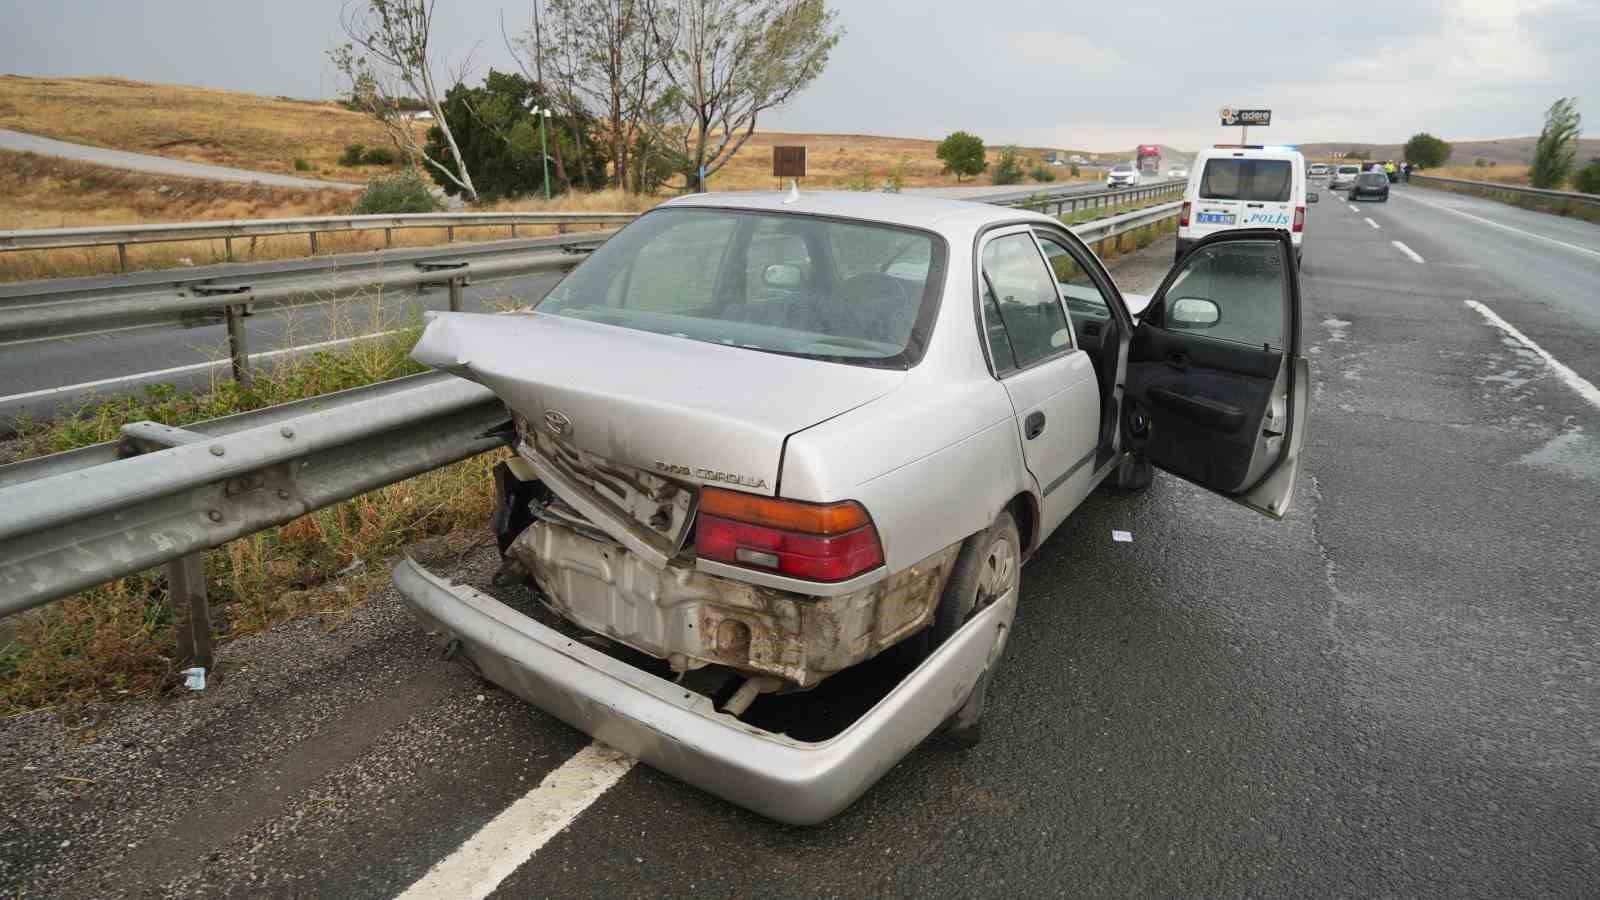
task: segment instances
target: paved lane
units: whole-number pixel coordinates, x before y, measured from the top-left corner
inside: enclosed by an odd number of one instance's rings
[[[35,153],[41,155],[154,174],[230,182],[252,182],[275,186],[305,189],[328,189],[359,191],[365,187],[361,184],[327,181],[206,164],[67,142],[7,129],[0,129],[0,150]]]
[[[1139,498],[1094,495],[1028,565],[1017,623],[992,689],[984,742],[968,751],[933,742],[916,750],[848,812],[816,829],[781,828],[636,765],[500,883],[494,896],[1230,895],[1589,896],[1600,882],[1600,623],[1595,606],[1600,411],[1466,302],[1484,303],[1575,369],[1590,364],[1548,344],[1536,316],[1564,308],[1475,261],[1467,223],[1412,222],[1399,199],[1384,208],[1321,202],[1311,210],[1304,274],[1308,307],[1303,328],[1315,375],[1311,444],[1295,511],[1276,524],[1163,475]],[[0,878],[36,895],[398,896],[587,745],[587,739],[426,654],[427,643],[391,598],[377,599],[329,634],[309,622],[223,648],[224,682],[203,696],[119,705],[91,730],[41,714],[0,723],[0,793],[31,800],[0,811]],[[459,564],[460,578],[485,586],[493,548]],[[1575,347],[1592,346],[1600,334],[1575,319],[1566,323]],[[1523,269],[1555,263],[1529,247]],[[1132,544],[1111,541],[1113,528],[1132,531]],[[1140,256],[1170,259],[1165,241]]]

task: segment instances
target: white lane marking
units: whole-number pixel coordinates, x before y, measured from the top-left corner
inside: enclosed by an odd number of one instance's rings
[[[1374,229],[1379,229],[1381,226],[1369,217],[1364,220]]]
[[[1510,226],[1439,204],[1424,200],[1413,195],[1403,193],[1399,194],[1410,202],[1414,202],[1463,217],[1487,225],[1564,248],[1600,258],[1600,251],[1587,248]]]
[[[1418,254],[1402,242],[1398,240],[1390,242],[1414,262],[1421,264],[1426,261]]]
[[[626,755],[593,742],[544,778],[538,786],[508,807],[404,892],[398,900],[449,900],[486,897],[631,769],[635,761]]]
[[[1349,209],[1353,212],[1360,213],[1360,208],[1353,204],[1349,204]]]
[[[197,371],[218,366],[231,364],[229,360],[224,359],[191,364],[67,385],[4,396],[0,396],[0,403],[79,392],[111,385],[136,383],[176,374]],[[251,354],[252,361],[303,352],[396,334],[405,329],[395,329],[370,334],[332,340]]]
[[[1477,301],[1467,300],[1465,304],[1480,313],[1488,322],[1540,356],[1553,371],[1585,400],[1595,407],[1600,408],[1600,389],[1554,357],[1524,334],[1485,305]]]

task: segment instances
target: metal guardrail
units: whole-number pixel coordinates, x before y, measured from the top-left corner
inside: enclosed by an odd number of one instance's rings
[[[1070,226],[1071,230],[1081,239],[1090,244],[1149,226],[1178,215],[1182,205],[1181,201],[1174,201]]]
[[[1169,196],[1181,196],[1188,182],[1181,180],[1168,180],[1156,184],[1104,191],[1068,193],[1059,195],[1041,194],[1027,198],[998,202],[994,205],[1023,208],[1058,216],[1074,214],[1081,210],[1085,210],[1118,206],[1133,202]]]
[[[1430,185],[1449,188],[1465,188],[1466,192],[1495,199],[1538,199],[1558,203],[1575,204],[1600,210],[1600,195],[1542,189],[1500,183],[1426,175],[1418,173],[1410,176],[1409,181],[1419,186],[1426,187]]]
[[[308,234],[310,255],[315,256],[319,249],[317,235],[324,233],[383,230],[386,246],[392,247],[394,230],[425,228],[446,230],[448,241],[453,241],[455,227],[507,227],[514,238],[520,226],[556,226],[560,232],[570,225],[591,224],[620,225],[632,220],[636,214],[604,212],[580,213],[501,212],[497,213],[444,213],[336,216],[119,226],[104,228],[81,228],[0,230],[0,251],[40,250],[104,246],[116,246],[121,270],[127,271],[127,245],[134,244],[223,239],[227,261],[232,261],[234,239]]]
[[[497,248],[464,256],[445,250],[388,265],[374,264],[365,256],[354,263],[331,256],[322,266],[231,277],[212,277],[170,285],[154,285],[141,292],[126,293],[114,286],[103,295],[87,289],[0,298],[0,341],[69,335],[136,325],[191,325],[219,320],[226,322],[233,377],[244,384],[250,380],[250,354],[243,320],[256,312],[313,301],[320,302],[385,291],[443,286],[449,289],[449,309],[461,309],[463,287],[474,280],[569,269],[581,261],[584,249],[599,245],[611,232],[602,232]]]
[[[0,468],[0,617],[22,611],[133,572],[167,564],[172,604],[179,616],[180,654],[210,669],[210,627],[199,553],[360,494],[506,444],[508,417],[501,402],[486,388],[443,373],[426,374],[304,401],[291,417],[273,407],[183,429],[142,421],[123,426],[122,441],[73,452],[71,462],[48,457]]]

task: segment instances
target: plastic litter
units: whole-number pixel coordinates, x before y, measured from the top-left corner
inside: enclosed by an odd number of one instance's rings
[[[201,666],[181,670],[180,674],[185,677],[184,686],[191,691],[203,691],[206,686],[206,669]]]
[[[1131,543],[1134,537],[1130,531],[1120,530],[1112,530],[1112,538],[1114,542],[1124,542]]]

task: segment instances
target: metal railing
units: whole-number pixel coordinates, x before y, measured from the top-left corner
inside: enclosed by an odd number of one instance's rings
[[[346,499],[506,444],[509,433],[506,409],[488,389],[441,372],[424,374],[299,402],[291,415],[276,407],[181,428],[146,421],[123,425],[121,441],[0,467],[0,617],[22,611],[122,576],[165,564],[178,627],[180,656],[211,669],[211,632],[200,553]]]
[[[234,379],[248,384],[251,366],[244,318],[266,310],[310,302],[322,302],[389,291],[442,286],[449,290],[449,309],[461,310],[464,286],[478,280],[569,269],[581,261],[586,252],[609,237],[610,231],[476,247],[469,253],[440,248],[427,253],[407,252],[401,260],[325,257],[315,265],[235,274],[227,271],[191,275],[186,271],[171,283],[147,285],[131,292],[113,278],[58,291],[47,286],[22,293],[0,294],[0,341],[64,336],[139,325],[189,326],[224,321]]]
[[[226,259],[234,260],[234,239],[289,235],[308,235],[310,256],[319,251],[318,234],[383,230],[386,247],[393,247],[393,231],[420,228],[445,230],[448,243],[454,241],[455,228],[507,228],[514,239],[520,226],[556,226],[559,233],[573,225],[622,225],[636,217],[631,213],[598,212],[590,213],[492,212],[488,213],[445,213],[333,216],[78,228],[14,230],[0,230],[0,251],[42,250],[105,246],[117,247],[120,270],[127,271],[127,245],[223,239]]]
[[[1021,199],[994,202],[998,205],[1027,209],[1057,216],[1072,215],[1080,211],[1118,206],[1140,201],[1182,195],[1187,183],[1182,180],[1169,180],[1154,184],[1105,191],[1066,193],[1057,195],[1041,194]]]
[[[1419,186],[1457,189],[1474,195],[1511,201],[1534,199],[1560,204],[1569,204],[1588,207],[1600,212],[1600,195],[1542,189],[1509,184],[1417,174],[1413,174],[1408,181]]]

